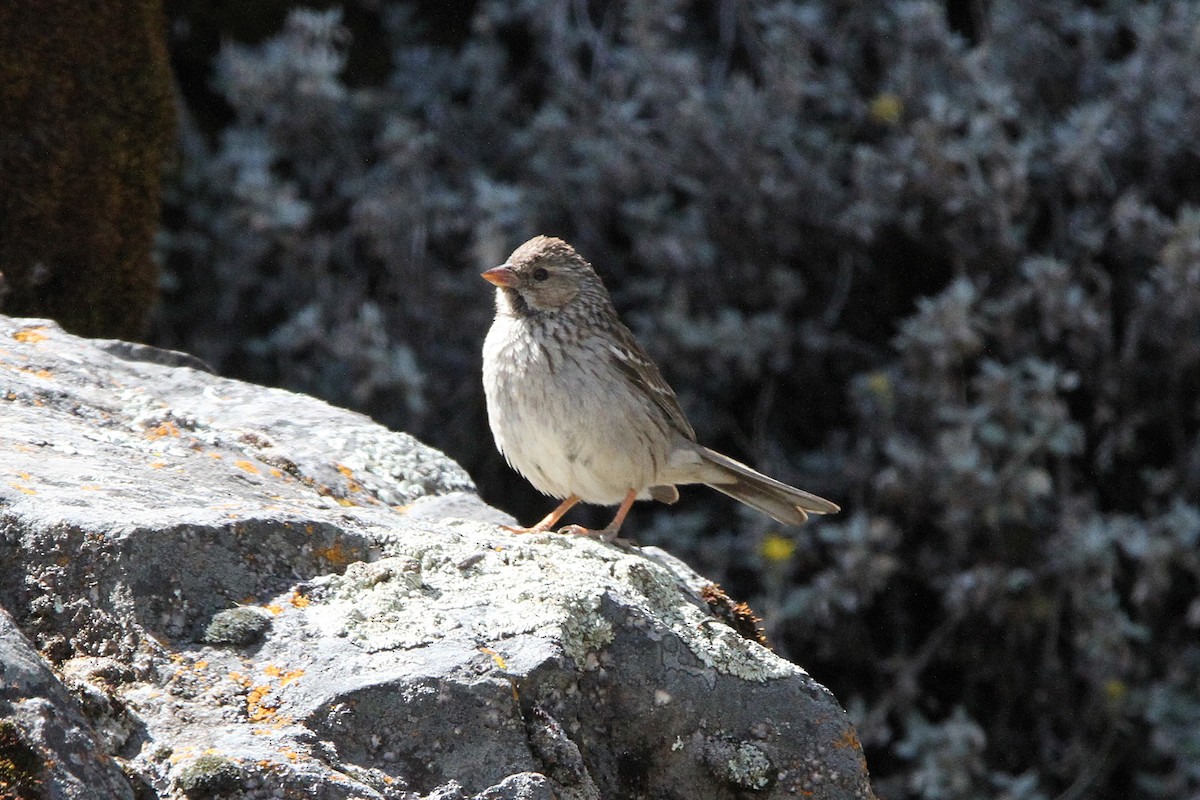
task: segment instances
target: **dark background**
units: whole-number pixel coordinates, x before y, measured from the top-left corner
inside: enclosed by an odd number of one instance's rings
[[[1200,6],[1192,2],[881,2],[490,0],[471,2],[224,3],[168,1],[169,46],[180,93],[182,153],[170,168],[158,246],[164,285],[151,340],[204,357],[222,373],[312,393],[438,445],[470,470],[486,500],[530,523],[553,507],[504,466],[490,442],[479,379],[481,342],[491,317],[491,288],[477,276],[535,233],[566,237],[599,269],[625,319],[663,369],[705,443],[842,504],[843,514],[789,531],[705,489],[688,490],[674,508],[639,503],[625,531],[641,543],[662,545],[755,606],[775,647],[831,688],[855,718],[881,798],[1200,798],[1200,425]],[[611,510],[598,508],[571,520],[602,525]]]

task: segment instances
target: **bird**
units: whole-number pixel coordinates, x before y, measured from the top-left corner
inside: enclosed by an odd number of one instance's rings
[[[613,541],[636,499],[676,503],[679,485],[705,484],[787,525],[800,525],[812,514],[831,514],[841,510],[835,503],[767,476],[734,459],[701,445],[672,388],[621,320],[598,273],[571,245],[559,238],[538,235],[518,247],[504,263],[481,273],[495,288],[495,316],[483,345],[483,382],[489,423],[497,448],[511,466],[541,492],[562,502],[533,527],[503,526],[514,533],[547,533],[577,502],[618,507],[612,522],[599,531],[572,524],[559,531]]]

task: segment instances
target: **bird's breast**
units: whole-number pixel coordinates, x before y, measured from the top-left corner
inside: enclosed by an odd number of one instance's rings
[[[630,488],[641,489],[655,484],[655,477],[665,465],[670,446],[665,431],[647,422],[647,405],[618,374],[611,373],[600,341],[568,339],[569,331],[549,331],[512,318],[498,317],[488,334],[484,348],[484,381],[490,425],[497,445],[510,464],[542,492],[562,498],[574,493],[590,503],[617,504]]]

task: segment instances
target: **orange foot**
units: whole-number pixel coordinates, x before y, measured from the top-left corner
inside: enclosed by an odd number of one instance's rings
[[[498,526],[511,533],[518,534],[543,533],[548,531],[576,504],[580,501],[576,495],[570,495],[557,508],[532,527],[502,525]]]

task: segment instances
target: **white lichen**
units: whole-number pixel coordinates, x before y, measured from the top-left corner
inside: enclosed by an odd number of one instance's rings
[[[613,641],[615,620],[607,618],[603,608],[606,595],[616,608],[633,609],[647,624],[660,625],[680,640],[705,668],[755,682],[795,675],[800,669],[713,619],[688,596],[686,586],[698,580],[694,574],[679,575],[679,563],[663,563],[585,539],[554,534],[516,538],[477,524],[437,524],[432,533],[404,532],[382,542],[383,559],[370,564],[352,564],[342,576],[332,576],[312,612],[326,631],[342,636],[369,651],[416,647],[454,632],[493,646],[513,637],[531,634],[559,642],[564,654],[585,670],[595,654]],[[470,559],[470,570],[458,566]]]

